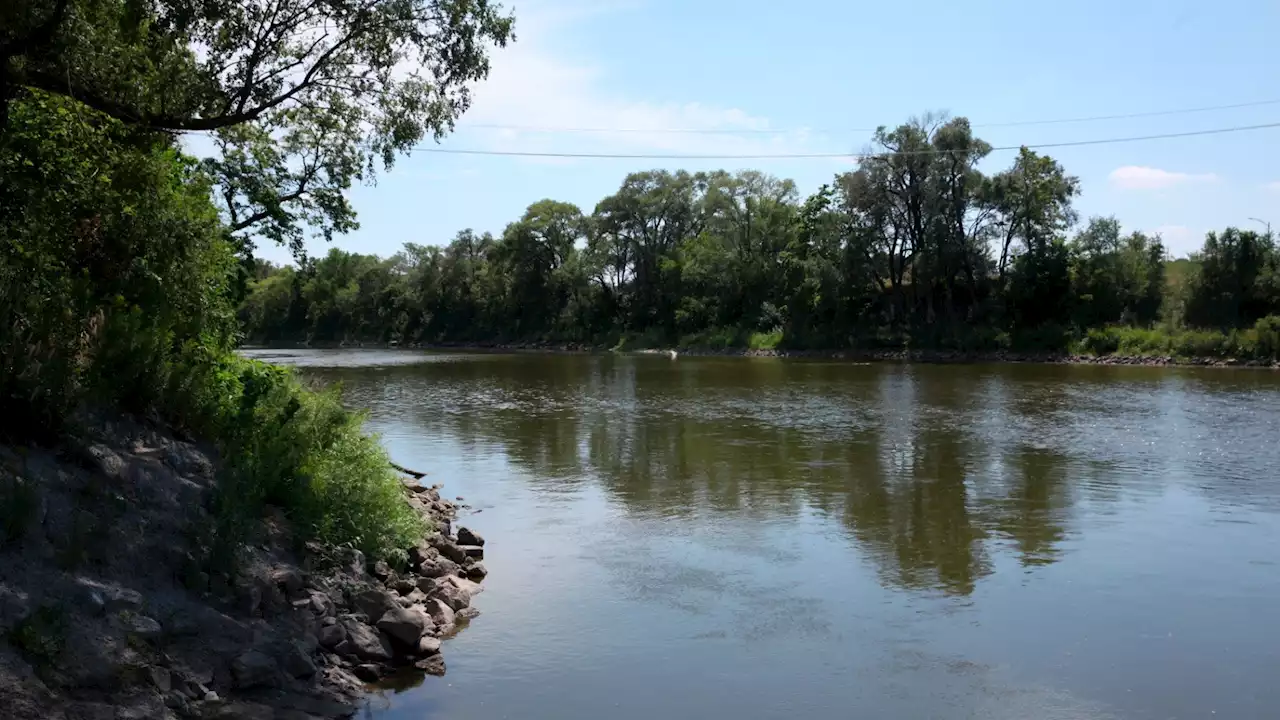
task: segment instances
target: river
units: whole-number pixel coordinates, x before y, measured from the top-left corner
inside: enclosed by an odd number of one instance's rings
[[[302,367],[307,376],[342,382],[348,404],[363,407],[396,462],[423,470],[470,506],[461,522],[486,536],[490,574],[476,603],[483,614],[445,646],[447,677],[374,699],[378,720],[555,720],[947,718],[1280,718],[1280,373],[1263,370],[1034,365],[920,365],[665,356],[430,354],[406,351],[336,350],[249,353]]]

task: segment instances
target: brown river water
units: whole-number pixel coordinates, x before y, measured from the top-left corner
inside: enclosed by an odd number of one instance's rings
[[[246,353],[299,367],[308,377],[342,382],[347,403],[363,408],[397,463],[424,471],[472,507],[461,520],[487,537],[489,574],[473,625],[445,644],[447,676],[374,698],[370,714],[380,720],[555,720],[947,718],[1280,718],[1280,372],[1264,370],[1040,365],[869,365],[803,360],[597,355],[510,355],[368,350],[277,350]]]

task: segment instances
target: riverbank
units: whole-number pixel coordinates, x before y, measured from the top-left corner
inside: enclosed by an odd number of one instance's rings
[[[416,343],[406,344],[373,342],[348,344],[248,346],[242,349],[353,349],[364,348],[464,352],[555,354],[601,354],[616,353],[646,355],[716,357],[795,358],[828,359],[855,362],[909,362],[935,364],[1035,363],[1048,364],[1215,367],[1242,367],[1280,369],[1280,362],[1224,357],[1187,357],[1172,355],[1146,355],[997,351],[887,350],[810,350],[690,347],[619,349],[611,347],[576,344],[536,343]]]
[[[53,447],[0,445],[0,701],[10,716],[64,719],[135,718],[337,718],[353,716],[373,682],[405,671],[441,675],[446,671],[440,645],[478,614],[470,602],[482,590],[484,539],[463,527],[452,533],[457,508],[434,487],[403,477],[402,501],[423,519],[427,532],[397,563],[369,562],[359,550],[301,541],[286,513],[270,505],[242,526],[244,544],[233,567],[220,571],[205,563],[215,519],[221,461],[216,451],[154,422],[117,417],[90,425]]]

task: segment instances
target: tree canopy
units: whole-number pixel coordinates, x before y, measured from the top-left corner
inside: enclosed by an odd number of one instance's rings
[[[196,0],[15,0],[0,10],[0,89],[5,120],[12,99],[32,89],[67,96],[130,127],[174,133],[209,132],[218,151],[204,165],[218,185],[215,195],[233,232],[252,233],[299,248],[308,227],[328,236],[355,228],[355,214],[345,196],[350,186],[428,137],[440,138],[470,104],[470,84],[488,75],[488,51],[513,39],[513,18],[491,0],[248,0],[227,3]]]

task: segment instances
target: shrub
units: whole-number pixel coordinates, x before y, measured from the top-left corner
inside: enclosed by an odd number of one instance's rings
[[[1260,359],[1276,361],[1280,359],[1280,316],[1270,315],[1257,321],[1252,331],[1255,335],[1255,342],[1254,355]]]

